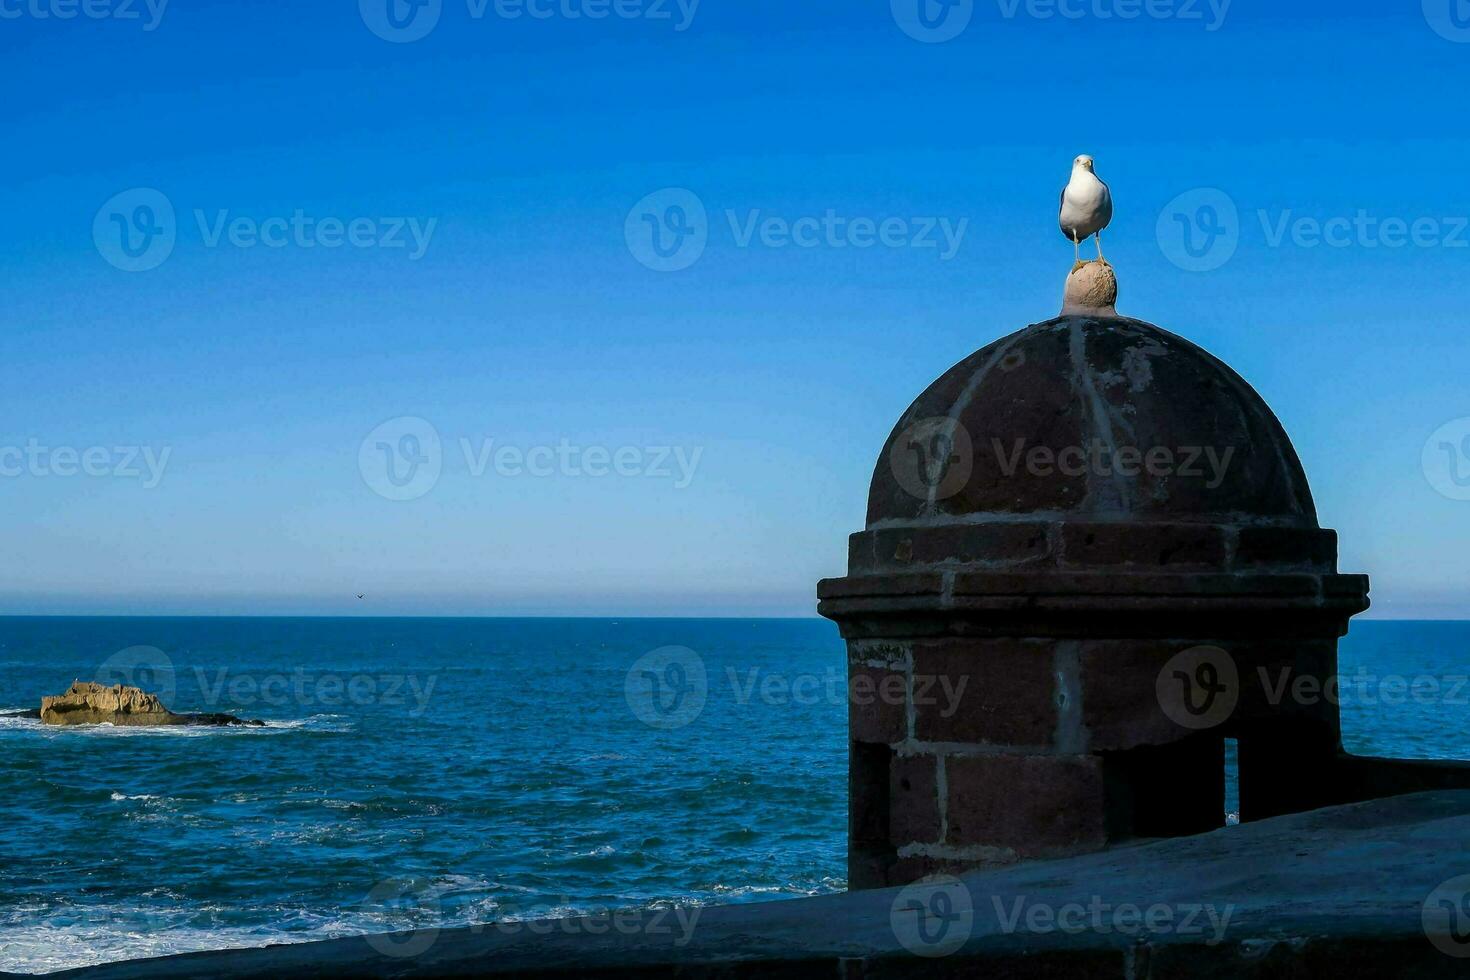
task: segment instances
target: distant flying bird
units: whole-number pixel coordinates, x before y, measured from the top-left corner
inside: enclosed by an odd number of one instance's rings
[[[364,599],[365,595],[366,594],[357,594],[357,598],[360,600]]]
[[[1113,206],[1109,187],[1094,173],[1094,162],[1092,156],[1082,155],[1075,159],[1070,180],[1061,194],[1059,221],[1063,234],[1073,242],[1077,260],[1080,264],[1080,241],[1096,235],[1099,260],[1106,263],[1101,246],[1100,231],[1108,227],[1113,215]]]

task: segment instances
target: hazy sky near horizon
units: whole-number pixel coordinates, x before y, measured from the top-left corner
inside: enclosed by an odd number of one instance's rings
[[[872,465],[894,420],[930,381],[977,347],[1054,313],[1073,252],[1054,226],[1057,196],[1077,152],[1093,153],[1119,208],[1103,243],[1122,280],[1121,310],[1186,336],[1231,363],[1274,407],[1304,459],[1324,525],[1340,530],[1343,570],[1372,573],[1376,616],[1458,618],[1470,613],[1470,334],[1464,310],[1470,259],[1470,143],[1463,101],[1470,75],[1470,9],[1460,0],[1359,3],[1174,0],[977,0],[916,15],[918,0],[426,0],[267,4],[228,0],[90,0],[83,14],[63,0],[0,0],[5,268],[0,284],[6,374],[0,393],[1,613],[811,615],[816,579],[844,571],[847,533],[861,528]]]

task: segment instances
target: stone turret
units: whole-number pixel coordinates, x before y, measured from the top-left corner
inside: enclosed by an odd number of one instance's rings
[[[857,888],[909,882],[925,874],[1088,851],[1127,839],[1195,834],[1224,823],[1224,740],[1238,739],[1242,821],[1313,808],[1342,795],[1334,782],[1340,747],[1337,701],[1293,694],[1327,685],[1336,673],[1337,640],[1367,603],[1367,577],[1337,574],[1335,531],[1320,529],[1306,476],[1280,423],[1257,393],[1225,364],[1188,341],[1144,322],[1111,315],[1117,280],[1102,283],[1079,267],[1083,282],[1069,288],[1068,315],[1022,329],[979,350],[944,374],[903,414],[879,458],[870,491],[866,529],[851,537],[848,576],[819,584],[820,613],[838,622],[848,647],[850,681],[850,884]]]

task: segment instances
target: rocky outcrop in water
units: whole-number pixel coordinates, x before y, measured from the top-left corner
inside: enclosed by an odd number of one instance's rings
[[[155,695],[147,693],[137,688],[120,685],[109,687],[93,682],[76,681],[64,695],[43,697],[39,716],[43,723],[52,725],[105,724],[136,726],[164,726],[185,725],[208,726],[233,725],[264,726],[260,720],[246,720],[224,713],[180,714],[168,710]]]

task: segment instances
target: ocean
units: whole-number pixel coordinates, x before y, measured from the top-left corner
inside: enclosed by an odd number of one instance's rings
[[[818,620],[6,618],[0,629],[0,971],[36,973],[147,955],[624,908],[759,901],[840,891],[845,886],[846,728],[843,646],[832,624]],[[1463,757],[1470,724],[1470,623],[1360,622],[1342,644],[1344,739],[1352,752],[1416,758]],[[267,722],[264,728],[52,728],[18,714],[78,679],[131,682],[156,692],[175,711],[224,711]]]

